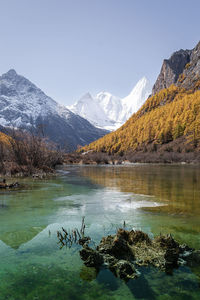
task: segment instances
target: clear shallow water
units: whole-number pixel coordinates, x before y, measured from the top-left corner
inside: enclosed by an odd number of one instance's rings
[[[180,242],[187,243],[191,246],[200,249],[200,170],[198,166],[165,166],[135,165],[137,166],[101,167],[67,167],[61,172],[59,177],[44,181],[22,180],[24,188],[18,191],[8,191],[0,193],[0,299],[43,299],[152,299],[200,299],[200,268],[191,269],[184,267],[175,270],[173,276],[168,276],[153,268],[144,268],[140,270],[141,274],[140,278],[127,284],[116,278],[107,270],[103,270],[97,275],[94,269],[85,267],[80,259],[77,246],[68,249],[64,248],[60,251],[55,232],[63,227],[67,228],[80,227],[82,215],[86,217],[86,232],[97,243],[103,235],[114,233],[119,226],[126,220],[127,227],[141,229],[152,235],[171,232]]]

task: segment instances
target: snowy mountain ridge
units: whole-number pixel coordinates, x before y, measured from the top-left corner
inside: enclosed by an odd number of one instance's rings
[[[27,79],[22,76],[17,74],[15,70],[11,69],[0,77],[0,124],[3,126],[13,126],[18,128],[22,126],[34,126],[36,121],[39,116],[44,117],[52,113],[57,112],[58,114],[61,108],[54,100],[44,94],[43,92]],[[69,110],[65,109],[66,113],[70,114]]]
[[[11,69],[0,77],[0,125],[6,127],[11,127],[29,130],[36,130],[38,126],[42,126],[46,137],[58,145],[70,151],[76,149],[78,145],[84,145],[91,142],[107,133],[107,131],[96,128],[85,119],[72,112],[64,106],[59,104],[51,98],[46,95],[43,91],[23,76],[17,74],[15,70]]]
[[[131,92],[128,96],[122,99],[113,95],[108,92],[102,92],[98,93],[94,98],[88,93],[83,96],[73,105],[66,107],[73,112],[83,117],[97,127],[102,128],[109,130],[115,130],[124,124],[131,116],[134,113],[140,108],[151,93],[152,87],[149,81],[144,77],[140,79]]]

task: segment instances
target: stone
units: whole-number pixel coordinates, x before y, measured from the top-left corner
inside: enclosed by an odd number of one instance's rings
[[[99,252],[87,246],[80,250],[80,255],[86,266],[91,267],[99,268],[103,263],[103,258],[99,253]]]
[[[184,258],[187,262],[188,266],[192,267],[199,266],[200,266],[200,250],[194,250],[191,254]]]
[[[178,266],[179,253],[179,249],[167,249],[165,254],[164,257],[166,261],[166,267],[170,267],[175,268]]]
[[[173,84],[188,89],[194,88],[196,82],[200,80],[200,42],[191,50],[180,50],[172,54],[172,56],[168,59],[164,59],[162,67],[160,73],[153,87],[152,91],[152,95],[154,95],[160,91],[165,88],[169,88]]]
[[[138,276],[138,272],[134,266],[146,267],[150,265],[160,269],[168,274],[172,274],[174,269],[182,265],[195,266],[200,266],[200,250],[195,250],[184,244],[180,245],[171,235],[161,235],[152,239],[145,233],[139,230],[133,230],[129,231],[121,228],[117,231],[116,235],[108,235],[107,237],[103,237],[96,249],[93,249],[88,246],[87,242],[83,244],[83,248],[80,252],[80,255],[86,266],[93,267],[98,271],[100,267],[108,268],[115,276],[127,281],[132,278],[133,279]]]
[[[97,246],[97,250],[101,253],[113,255],[116,257],[120,257],[124,255],[128,255],[130,252],[127,242],[122,236],[118,235],[114,236],[109,236],[102,239],[98,247]]]
[[[115,269],[118,276],[119,277],[122,279],[128,279],[137,277],[137,273],[133,265],[129,262],[125,260],[119,260],[115,266]]]
[[[90,241],[90,237],[82,237],[84,238],[80,238],[78,242],[79,242],[80,246],[81,244],[82,246]]]
[[[179,248],[179,243],[175,241],[173,237],[170,235],[161,235],[157,237],[153,240],[157,243],[160,244],[160,247],[166,249],[170,249]]]
[[[128,241],[130,245],[139,243],[146,242],[146,244],[151,244],[151,241],[148,235],[145,233],[139,230],[133,231],[135,230],[132,230],[129,232]]]
[[[168,59],[164,59],[162,67],[160,73],[153,87],[152,91],[152,95],[154,95],[164,88],[169,88],[170,84],[174,84],[178,81],[179,75],[183,73],[184,68],[186,64],[190,62],[190,59],[192,51],[190,50],[182,50],[182,49],[172,54],[172,56]]]

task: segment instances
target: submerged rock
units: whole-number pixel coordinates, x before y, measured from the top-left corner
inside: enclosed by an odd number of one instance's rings
[[[173,271],[173,269],[178,267],[179,255],[179,249],[167,249],[165,255],[164,254],[165,262],[165,269],[166,273],[172,273]]]
[[[115,235],[109,235],[102,238],[98,246],[94,249],[89,246],[91,238],[84,235],[85,229],[84,217],[82,220],[82,225],[80,231],[76,228],[72,230],[66,231],[62,226],[62,231],[57,231],[57,236],[62,247],[67,246],[71,247],[73,243],[81,245],[80,256],[84,262],[85,266],[95,268],[97,274],[100,268],[107,268],[116,276],[126,281],[138,277],[139,272],[136,267],[146,267],[150,265],[160,269],[168,274],[173,274],[173,269],[185,264],[192,267],[195,266],[200,266],[200,250],[195,250],[184,244],[180,245],[171,235],[160,235],[152,239],[145,233],[139,230],[131,230],[119,229]]]
[[[164,271],[168,274],[172,273],[174,268],[178,268],[181,265],[187,264],[188,266],[200,265],[200,250],[196,251],[185,245],[181,245],[170,235],[161,235],[152,239],[145,233],[141,231],[119,229],[115,235],[109,235],[102,238],[98,246],[94,249],[90,248],[88,244],[84,244],[83,248],[80,252],[80,255],[86,266],[91,267],[95,267],[98,271],[100,267],[108,268],[115,276],[127,281],[132,278],[133,279],[137,277],[139,273],[135,266],[147,266],[151,265]]]
[[[188,265],[192,267],[200,266],[200,250],[195,250],[191,252],[185,257],[185,261],[186,260]]]
[[[82,246],[90,241],[90,237],[82,237],[84,238],[80,238],[78,242],[79,242],[80,246],[81,244]]]
[[[123,237],[119,235],[113,236],[109,235],[101,240],[99,245],[97,248],[98,251],[103,254],[109,254],[114,256],[115,257],[119,258],[123,256],[127,256],[130,255],[130,250],[127,242]]]
[[[134,265],[129,262],[129,261],[124,260],[120,260],[116,263],[115,268],[116,273],[121,279],[125,279],[125,280],[133,278],[131,279],[133,279],[139,276],[135,269]]]
[[[157,237],[154,240],[155,243],[159,244],[161,248],[166,249],[179,249],[179,245],[180,246],[178,242],[174,240],[172,236],[170,235],[161,235]]]
[[[131,245],[136,245],[134,244],[145,242],[145,243],[150,245],[151,244],[151,240],[147,234],[139,230],[133,231],[135,230],[130,230],[132,231],[128,232],[128,243]]]
[[[85,265],[89,267],[93,267],[98,268],[103,264],[103,258],[101,254],[97,251],[91,248],[87,245],[84,245],[84,247],[80,252],[81,259],[83,260]]]

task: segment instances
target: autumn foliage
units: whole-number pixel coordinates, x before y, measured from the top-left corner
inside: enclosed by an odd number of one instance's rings
[[[106,152],[110,154],[123,154],[129,151],[137,151],[145,148],[150,144],[159,146],[173,141],[180,137],[185,136],[185,144],[189,144],[196,150],[200,145],[200,89],[199,91],[200,80],[191,91],[172,85],[168,89],[164,89],[155,95],[147,99],[145,103],[138,112],[133,115],[123,126],[116,131],[111,133],[83,148],[83,151],[92,150],[96,152]]]
[[[31,175],[35,173],[41,172],[46,173],[52,172],[57,163],[61,163],[62,159],[62,153],[57,151],[54,145],[49,143],[43,138],[39,136],[22,131],[18,130],[9,131],[10,136],[0,132],[0,174],[10,175],[14,175],[18,173],[22,175]]]

